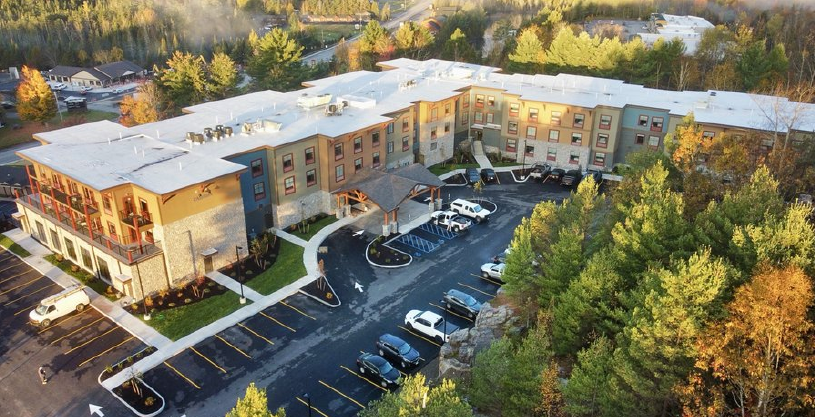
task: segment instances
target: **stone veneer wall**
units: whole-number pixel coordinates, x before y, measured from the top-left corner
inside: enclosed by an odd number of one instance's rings
[[[163,253],[146,259],[138,263],[138,268],[132,267],[129,275],[133,277],[132,284],[133,297],[140,301],[143,297],[139,283],[141,278],[145,294],[151,294],[164,289],[168,289],[169,285],[165,272],[164,258]]]
[[[306,195],[295,201],[276,206],[275,211],[275,224],[280,228],[284,228],[300,221],[305,217],[306,218],[322,213],[332,214],[336,208],[336,203],[329,192],[321,190]]]
[[[454,138],[452,133],[438,136],[436,140],[421,141],[419,151],[421,155],[424,155],[424,165],[428,167],[442,162],[453,157],[454,151]],[[435,150],[431,150],[431,143],[437,143],[437,147]]]
[[[527,145],[534,146],[534,156],[528,156],[524,159],[523,151],[524,143],[523,139],[520,139],[515,152],[502,151],[503,157],[515,158],[517,162],[524,161],[527,166],[536,163],[547,163],[556,168],[571,169],[584,169],[591,165],[591,151],[589,147],[582,146],[580,147],[566,144],[535,140],[527,140]],[[572,164],[569,162],[570,154],[573,150],[579,152],[579,164]],[[554,148],[557,152],[556,161],[547,161],[548,148]]]
[[[212,256],[213,266],[216,270],[235,261],[235,246],[242,246],[241,257],[246,256],[248,250],[242,199],[238,198],[230,202],[200,213],[186,217],[178,221],[153,228],[155,239],[160,240],[164,250],[171,282],[174,286],[193,279],[204,274],[204,258],[200,252],[210,248],[216,249],[217,253]]]

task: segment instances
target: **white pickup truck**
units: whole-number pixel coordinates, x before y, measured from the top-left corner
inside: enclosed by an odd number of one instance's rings
[[[454,331],[458,330],[458,326],[450,323],[445,323],[444,318],[435,313],[428,311],[412,310],[405,316],[405,323],[408,328],[419,332],[441,343],[445,343],[449,341],[450,336]]]
[[[445,227],[449,230],[456,232],[459,232],[468,229],[472,224],[470,220],[463,217],[452,211],[437,211],[431,214],[431,222],[437,225]]]

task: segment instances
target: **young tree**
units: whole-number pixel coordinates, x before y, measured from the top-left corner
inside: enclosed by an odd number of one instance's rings
[[[423,374],[419,373],[405,377],[401,389],[397,392],[388,392],[379,399],[371,402],[368,407],[360,411],[359,417],[471,417],[473,413],[469,405],[457,394],[455,383],[447,379],[443,379],[440,385],[435,387],[429,387]]]
[[[359,39],[359,49],[361,53],[365,53],[379,55],[384,55],[390,52],[391,45],[390,42],[390,36],[387,30],[376,21],[370,21],[365,27],[361,37]]]
[[[211,97],[216,99],[220,99],[228,97],[234,93],[237,87],[238,81],[238,75],[235,62],[227,55],[223,53],[215,53],[208,67],[209,79],[208,92]]]
[[[17,90],[17,112],[21,119],[27,121],[37,121],[45,124],[56,115],[57,109],[56,98],[50,88],[41,75],[36,69],[23,66],[21,72],[21,80]]]
[[[579,417],[614,416],[619,415],[610,404],[609,398],[611,391],[609,380],[612,370],[613,345],[606,337],[600,337],[592,343],[590,347],[577,353],[577,362],[573,369],[568,383],[563,390],[563,394],[566,404],[565,410],[570,416]]]
[[[518,38],[515,51],[509,55],[510,67],[511,71],[531,74],[542,73],[545,59],[544,47],[537,34],[538,28],[534,25],[523,30]]]
[[[296,88],[302,78],[302,67],[300,59],[303,47],[298,44],[295,39],[289,37],[289,33],[279,28],[274,28],[258,40],[255,54],[250,61],[246,72],[254,78],[258,86],[262,88],[280,91],[287,91]]]
[[[169,99],[177,109],[205,101],[207,94],[207,83],[205,70],[206,64],[203,57],[179,51],[175,51],[170,59],[166,62],[167,68],[156,71],[156,84],[163,95]]]
[[[281,408],[274,414],[268,410],[268,404],[266,390],[257,388],[253,382],[248,386],[244,397],[237,400],[237,404],[230,412],[226,414],[226,417],[285,417],[285,410]]]

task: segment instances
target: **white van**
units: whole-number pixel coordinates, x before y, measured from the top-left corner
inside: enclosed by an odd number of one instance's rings
[[[84,286],[77,284],[68,287],[59,293],[44,299],[40,303],[35,309],[30,312],[29,317],[32,324],[43,327],[47,327],[55,320],[68,314],[73,311],[82,312],[90,303],[90,298],[84,290]]]
[[[457,199],[450,203],[450,210],[458,214],[474,219],[476,223],[486,220],[491,213],[489,210],[482,208],[479,204],[463,199]]]

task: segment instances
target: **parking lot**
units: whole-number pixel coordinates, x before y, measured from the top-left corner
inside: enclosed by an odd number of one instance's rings
[[[491,301],[500,286],[481,277],[479,268],[508,245],[515,227],[524,216],[529,216],[535,204],[546,199],[561,200],[569,191],[555,184],[515,183],[509,173],[500,173],[500,184],[486,186],[480,197],[495,203],[498,209],[488,222],[473,225],[472,230],[453,237],[430,227],[419,228],[414,234],[439,245],[426,252],[409,247],[414,258],[411,266],[395,269],[376,268],[370,265],[364,255],[366,246],[375,236],[369,233],[358,236],[353,225],[338,230],[323,243],[328,252],[319,256],[324,260],[328,277],[342,302],[341,307],[330,309],[302,295],[293,296],[179,354],[145,374],[145,380],[167,399],[167,414],[194,416],[223,415],[230,410],[250,382],[267,389],[270,409],[284,407],[289,415],[307,415],[310,401],[314,416],[333,417],[355,415],[372,400],[380,397],[385,389],[359,372],[355,359],[363,352],[376,353],[375,341],[381,334],[390,333],[405,340],[418,350],[423,359],[417,368],[400,370],[406,375],[421,370],[435,377],[438,370],[424,367],[438,357],[439,343],[405,327],[405,314],[412,309],[429,310],[446,317],[450,323],[463,327],[473,326],[469,318],[443,310],[441,300],[443,292],[454,288],[471,295],[481,302]],[[442,194],[445,200],[473,197],[472,187],[444,187]]]
[[[96,382],[104,368],[145,347],[143,343],[92,308],[60,318],[47,327],[34,327],[28,323],[28,314],[42,299],[62,291],[59,286],[5,250],[0,249],[0,359],[0,416],[50,416],[87,415],[90,404],[104,407],[105,416],[128,416],[132,414]],[[48,381],[46,385],[41,384],[36,372],[40,366],[45,368]]]

